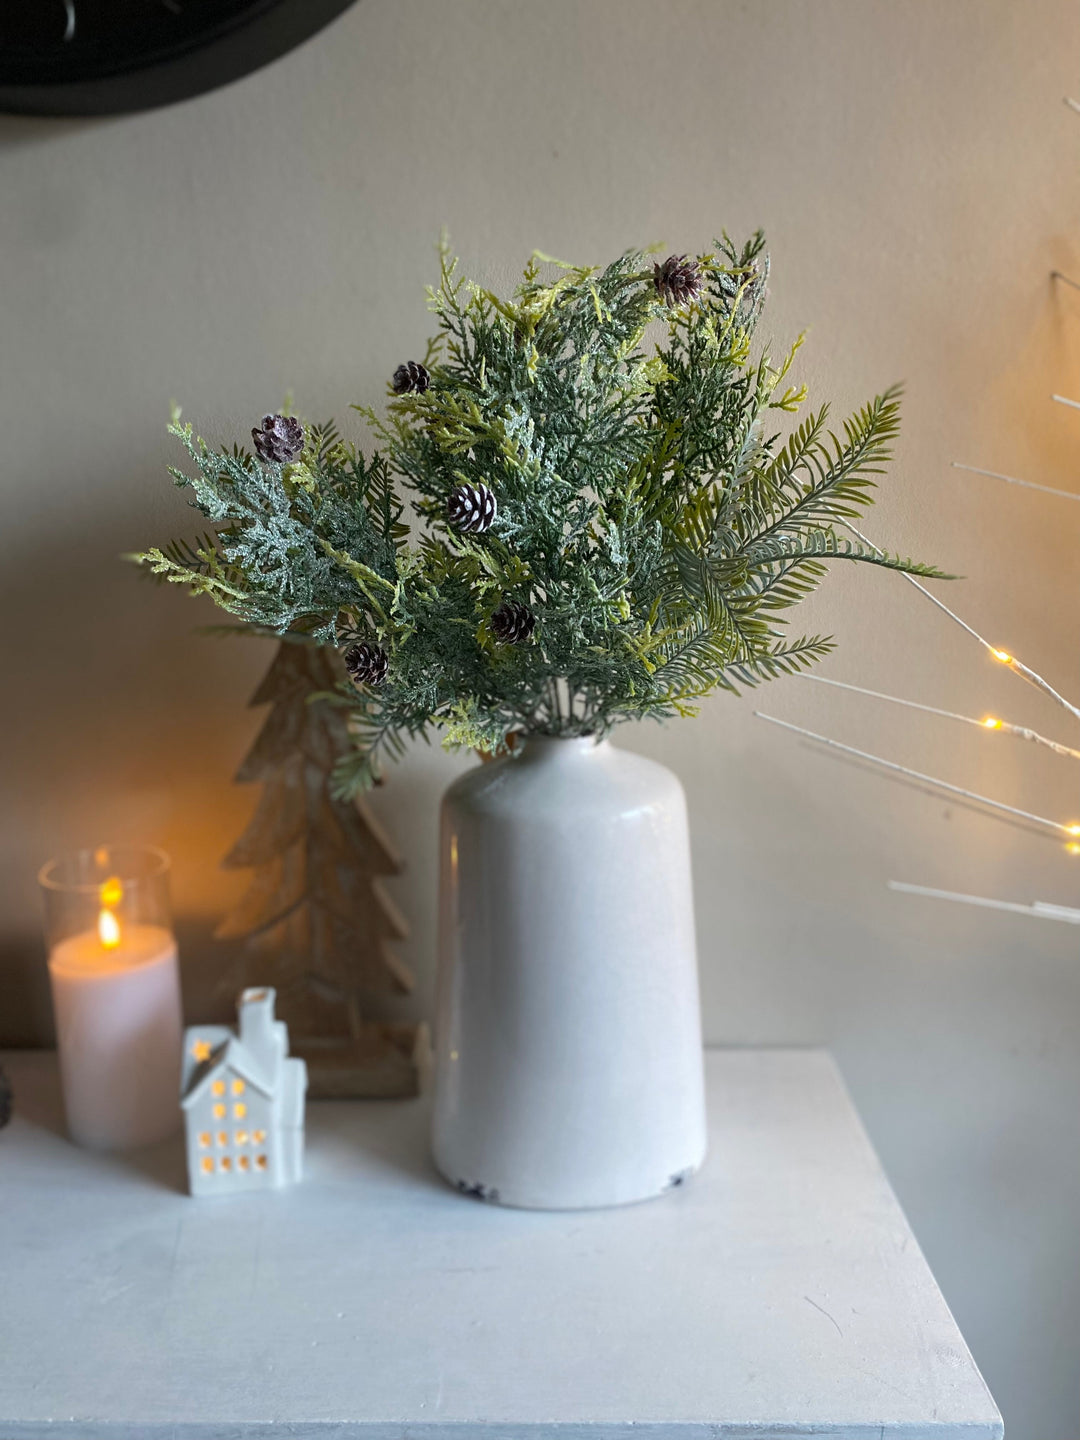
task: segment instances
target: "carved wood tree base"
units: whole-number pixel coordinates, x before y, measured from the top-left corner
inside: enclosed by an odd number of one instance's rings
[[[351,747],[347,718],[338,706],[310,702],[313,694],[332,692],[345,673],[337,653],[306,644],[282,642],[251,703],[272,707],[236,778],[263,786],[255,813],[223,862],[226,867],[252,870],[248,890],[217,927],[218,938],[243,940],[243,956],[222,979],[222,989],[272,984],[277,992],[277,1013],[288,1025],[292,1052],[308,1062],[310,1098],[408,1097],[418,1094],[427,1029],[412,1024],[371,1021],[363,1013],[369,999],[405,996],[412,990],[412,974],[394,952],[393,943],[408,936],[408,927],[379,880],[402,873],[402,862],[375,816],[363,805],[334,797],[331,780],[334,763]]]
[[[343,1040],[300,1037],[291,1041],[291,1052],[304,1058],[308,1067],[308,1098],[407,1098],[419,1094],[427,1042],[427,1028],[422,1025],[368,1023],[364,1025],[360,1037]]]

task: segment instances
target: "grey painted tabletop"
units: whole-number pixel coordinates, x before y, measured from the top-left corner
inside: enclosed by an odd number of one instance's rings
[[[711,1152],[702,1174],[659,1200],[608,1212],[530,1213],[492,1207],[449,1191],[426,1158],[426,1101],[322,1102],[308,1106],[307,1178],[300,1187],[203,1201],[186,1196],[180,1140],[123,1158],[80,1151],[64,1139],[54,1057],[19,1051],[1,1058],[16,1088],[16,1118],[0,1135],[0,1440],[225,1440],[274,1435],[342,1440],[463,1440],[466,1433],[506,1440],[608,1440],[642,1432],[649,1439],[770,1440],[795,1436],[927,1440],[1001,1436],[1000,1417],[885,1179],[830,1058],[820,1051],[711,1051],[708,1056]]]

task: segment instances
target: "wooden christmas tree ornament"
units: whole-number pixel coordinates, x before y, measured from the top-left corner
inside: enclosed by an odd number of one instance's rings
[[[413,976],[392,951],[392,942],[406,938],[408,926],[381,886],[380,877],[401,874],[402,862],[374,816],[362,802],[340,801],[331,795],[330,778],[336,760],[350,747],[344,710],[309,700],[314,691],[332,691],[345,673],[335,652],[303,643],[283,642],[250,704],[272,707],[236,778],[238,783],[260,782],[263,790],[251,821],[222,863],[227,868],[250,868],[254,873],[245,895],[217,928],[217,938],[244,940],[242,964],[226,978],[231,990],[271,984],[277,992],[278,1012],[289,1028],[293,1052],[307,1060],[312,1097],[400,1097],[418,1093],[418,1050],[423,1027],[366,1019],[361,1002],[410,993]]]

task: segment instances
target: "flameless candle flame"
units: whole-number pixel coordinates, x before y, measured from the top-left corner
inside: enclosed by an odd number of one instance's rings
[[[101,944],[106,949],[114,949],[119,945],[121,936],[119,923],[113,911],[123,899],[123,883],[116,877],[110,877],[100,886],[99,897],[101,905],[98,921],[98,933]]]
[[[104,908],[99,914],[98,925],[99,938],[103,947],[107,949],[116,948],[120,942],[120,930],[119,923],[113,913]]]

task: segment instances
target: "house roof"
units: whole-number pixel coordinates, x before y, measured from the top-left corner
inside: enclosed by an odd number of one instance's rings
[[[252,1058],[249,1051],[235,1034],[227,1031],[227,1038],[215,1049],[207,1060],[199,1063],[191,1072],[181,1098],[181,1105],[186,1108],[202,1094],[213,1077],[225,1069],[233,1070],[268,1099],[273,1097],[275,1088],[274,1084]]]

